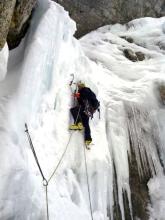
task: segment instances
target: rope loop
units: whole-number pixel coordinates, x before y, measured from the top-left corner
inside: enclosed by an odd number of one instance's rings
[[[48,186],[48,182],[44,177],[43,182],[43,186]]]
[[[43,179],[43,186],[45,187],[46,191],[46,200],[47,216],[47,220],[49,220],[49,212],[48,195],[48,185],[50,181],[55,174],[65,155],[67,150],[73,134],[73,132],[70,134],[69,139],[66,146],[64,151],[59,161],[51,175],[48,180],[45,177],[42,170],[36,154],[31,138],[30,134],[29,133],[27,123],[25,123],[25,132],[27,135],[31,149],[35,159],[36,163],[37,164],[41,175]],[[81,106],[79,106],[79,110],[77,115],[76,122],[77,122],[80,112]]]

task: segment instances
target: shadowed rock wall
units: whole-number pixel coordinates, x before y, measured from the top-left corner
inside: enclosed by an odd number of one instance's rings
[[[125,23],[136,18],[143,17],[158,17],[165,16],[165,0],[126,0],[128,1],[122,0],[56,0],[56,2],[62,5],[69,12],[71,17],[76,21],[78,30],[76,34],[77,37],[80,37],[91,31],[96,29],[101,26],[109,24],[120,23]]]
[[[4,45],[7,39],[10,50],[11,49],[17,46],[21,40],[21,39],[25,34],[29,23],[33,8],[35,7],[37,0],[4,0],[0,1],[0,50]]]
[[[71,17],[76,21],[78,30],[75,36],[80,37],[91,31],[96,29],[101,26],[108,24],[121,23],[125,23],[133,19],[146,16],[155,17],[165,16],[165,0],[126,0],[128,1],[122,0],[53,0],[55,1],[63,6],[69,12]],[[37,0],[1,0],[0,3],[0,48],[3,47],[7,39],[10,50],[11,49],[17,46],[22,38],[25,34],[30,22],[30,18],[33,10],[36,4]]]
[[[10,49],[14,48],[18,45],[22,38],[25,34],[28,27],[30,23],[30,19],[32,12],[33,9],[36,4],[37,0],[17,0],[16,3],[14,11],[10,25],[8,34],[7,39],[8,44]]]
[[[1,1],[0,2],[0,48],[3,48],[4,44],[5,44],[6,40],[10,25],[12,17],[14,11],[15,3],[16,5],[16,0],[9,0],[7,1],[3,0]]]

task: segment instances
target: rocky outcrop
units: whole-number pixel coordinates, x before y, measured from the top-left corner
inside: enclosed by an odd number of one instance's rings
[[[130,43],[134,43],[134,42],[133,38],[125,36],[121,36],[122,39],[124,39]]]
[[[138,51],[139,52],[135,52],[135,53],[137,57],[138,61],[143,61],[145,58],[145,56],[142,52]]]
[[[7,36],[9,29],[12,17],[14,11],[15,3],[16,5],[16,0],[7,0],[9,1],[2,0],[0,3],[0,48],[3,48],[6,41]]]
[[[134,62],[138,61],[137,60],[137,57],[135,53],[135,52],[130,49],[124,49],[123,54],[124,52],[125,57]]]
[[[93,30],[97,29],[97,28],[107,24],[121,23],[125,23],[135,18],[143,17],[147,16],[156,17],[165,16],[165,0],[142,0],[138,1],[134,0],[130,0],[126,1],[122,0],[78,0],[53,0],[55,1],[63,6],[69,12],[71,17],[76,21],[77,25],[77,29],[76,36],[80,37]],[[30,17],[35,6],[37,0],[7,0],[9,1],[2,0],[0,3],[0,28],[1,26],[0,35],[0,48],[2,48],[7,38],[8,43],[10,49],[11,49],[17,46],[24,35],[29,25]],[[164,50],[164,44],[159,47]],[[131,41],[131,38],[126,40]]]
[[[125,23],[136,18],[148,16],[149,17],[159,17],[165,15],[165,0],[138,0],[140,1],[132,0],[126,0],[128,1],[122,0],[55,0],[60,4],[69,12],[71,17],[76,21],[78,30],[76,34],[77,37],[80,37],[91,31],[96,29],[101,26],[109,24],[120,23]]]
[[[7,37],[7,41],[10,49],[15,48],[19,43],[22,37],[24,36],[29,25],[32,12],[33,9],[36,4],[37,0],[17,0],[15,8],[10,25],[9,32]]]
[[[136,52],[132,51],[134,50],[128,49],[124,49],[123,54],[124,52],[125,57],[132,61],[132,62],[143,61],[145,59],[145,55],[141,52],[140,51]]]
[[[131,195],[132,200],[133,218],[134,219],[148,220],[149,219],[148,210],[147,210],[149,202],[150,202],[149,194],[147,186],[147,183],[151,177],[152,176],[146,176],[142,178],[139,177],[138,168],[136,167],[138,167],[135,156],[134,152],[132,150],[131,155],[131,159],[129,162],[130,181]]]
[[[33,8],[35,7],[37,0],[7,0],[9,1],[2,0],[0,4],[0,28],[1,26],[0,35],[0,48],[4,48],[3,47],[7,39],[8,44],[10,49],[16,47],[19,43],[21,39],[25,34],[29,23]]]
[[[158,90],[160,97],[160,101],[161,99],[162,104],[165,104],[165,85],[158,85]]]

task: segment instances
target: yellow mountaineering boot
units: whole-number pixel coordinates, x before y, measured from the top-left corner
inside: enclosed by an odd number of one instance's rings
[[[80,130],[84,129],[83,128],[83,125],[80,121],[78,124],[79,131]]]
[[[90,150],[91,149],[91,145],[90,145],[92,142],[92,140],[85,140],[85,145],[87,150]]]
[[[69,126],[69,129],[72,130],[79,130],[79,129],[78,125],[74,124],[73,124]]]
[[[70,125],[69,129],[72,130],[82,130],[83,128],[83,126],[81,122],[77,123],[79,124],[74,124]]]
[[[86,146],[89,146],[92,142],[92,140],[86,140],[85,143]]]

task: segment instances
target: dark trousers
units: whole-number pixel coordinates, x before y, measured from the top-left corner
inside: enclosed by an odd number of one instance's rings
[[[82,107],[78,106],[75,107],[70,109],[72,115],[74,119],[74,123],[76,123],[76,124],[80,122],[82,122],[83,125],[85,129],[84,133],[85,139],[86,140],[92,140],[91,135],[91,133],[89,125],[89,117],[84,113],[84,109]]]

